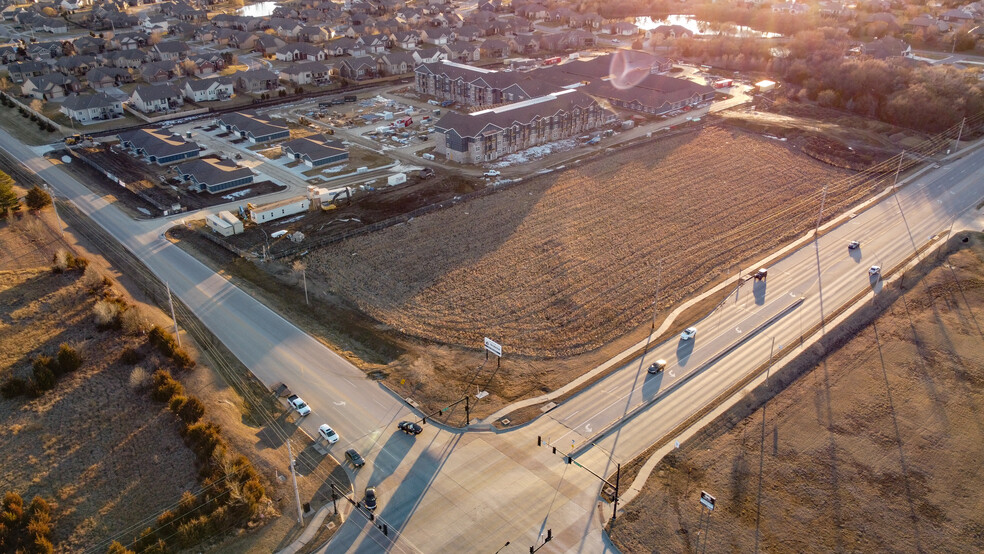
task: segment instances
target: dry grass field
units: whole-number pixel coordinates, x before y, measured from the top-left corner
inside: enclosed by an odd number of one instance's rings
[[[369,235],[359,237],[313,252],[308,258],[308,272],[324,280],[329,291],[360,307],[366,314],[407,335],[454,346],[479,347],[484,335],[500,341],[509,353],[544,358],[568,357],[594,350],[648,321],[658,281],[661,306],[670,305],[737,268],[733,264],[751,253],[765,252],[814,227],[824,184],[848,175],[803,155],[783,143],[712,126],[698,133],[685,134],[622,151],[590,164],[531,179],[528,183]],[[832,214],[860,191],[833,187],[827,197],[827,212]]]
[[[614,525],[613,539],[622,552],[692,552],[697,545],[700,491],[706,490],[718,498],[706,536],[707,552],[771,552],[984,552],[984,514],[981,496],[984,431],[980,417],[984,403],[984,237],[974,233],[967,244],[954,239],[949,245],[957,250],[934,269],[934,261],[906,276],[906,291],[886,289],[885,302],[863,308],[818,365],[812,360],[801,368],[783,370],[773,382],[786,381],[774,394],[759,387],[736,415],[725,415],[659,463],[644,488]]]

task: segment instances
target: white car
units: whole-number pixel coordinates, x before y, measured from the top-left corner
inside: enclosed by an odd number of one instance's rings
[[[322,424],[319,428],[319,432],[320,436],[330,444],[338,443],[339,438],[338,434],[327,424]]]
[[[690,327],[681,332],[680,339],[685,341],[694,338],[697,332],[697,327]]]
[[[880,266],[874,265],[876,266],[871,266],[868,271],[869,276],[878,276],[880,273]]]
[[[496,177],[500,175],[500,172],[496,170],[490,170],[484,173],[485,178],[486,177]]]

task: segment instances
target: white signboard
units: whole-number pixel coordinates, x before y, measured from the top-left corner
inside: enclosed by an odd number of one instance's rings
[[[701,491],[700,500],[701,504],[705,506],[707,509],[712,510],[714,509],[716,499],[712,496],[704,491]]]
[[[502,346],[487,337],[484,340],[486,350],[495,355],[499,357],[503,356],[502,355]]]

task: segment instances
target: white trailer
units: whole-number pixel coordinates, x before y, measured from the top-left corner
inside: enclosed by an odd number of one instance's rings
[[[405,173],[395,173],[397,174],[390,175],[387,179],[387,184],[390,186],[401,184],[406,182],[407,178]]]
[[[311,202],[308,198],[295,198],[272,204],[252,208],[250,212],[250,218],[255,223],[263,223],[277,219],[304,212],[309,209]]]

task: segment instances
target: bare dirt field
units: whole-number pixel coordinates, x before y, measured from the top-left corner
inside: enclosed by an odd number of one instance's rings
[[[703,489],[718,498],[699,548],[715,552],[752,552],[756,546],[764,552],[979,552],[984,550],[984,520],[980,495],[984,432],[979,420],[984,403],[984,234],[967,234],[950,240],[941,265],[933,256],[905,276],[906,290],[894,284],[844,324],[827,349],[819,349],[800,366],[786,367],[773,381],[773,391],[759,386],[744,401],[660,462],[644,487],[611,529],[614,542],[624,552],[656,551],[687,552],[697,549],[701,514],[698,496]]]
[[[529,183],[388,229],[329,246],[308,256],[308,273],[320,275],[331,292],[354,303],[371,316],[405,334],[440,343],[474,348],[487,336],[503,342],[509,353],[545,358],[568,357],[596,349],[647,320],[660,274],[660,305],[673,304],[721,275],[737,269],[731,264],[749,251],[764,252],[813,226],[823,185],[846,175],[772,141],[744,133],[713,127],[612,154],[601,160],[558,173],[535,178]],[[842,188],[827,195],[827,207],[833,212],[858,191]]]

